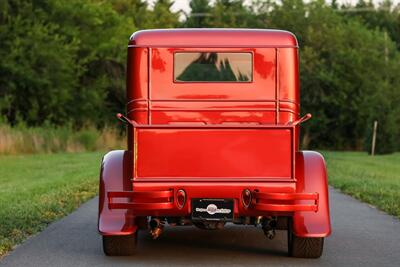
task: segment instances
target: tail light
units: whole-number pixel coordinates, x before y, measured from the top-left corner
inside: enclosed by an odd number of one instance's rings
[[[250,205],[252,200],[252,195],[250,190],[249,189],[245,189],[244,191],[243,189],[242,196],[242,203],[245,209],[249,208]]]
[[[178,208],[181,209],[183,208],[186,202],[186,194],[184,190],[181,189],[177,191],[176,196],[176,203]]]

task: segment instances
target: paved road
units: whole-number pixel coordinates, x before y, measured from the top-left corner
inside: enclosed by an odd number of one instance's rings
[[[206,231],[191,227],[169,227],[158,240],[152,241],[148,234],[143,232],[139,236],[139,243],[138,254],[132,257],[107,257],[103,255],[101,247],[101,239],[96,230],[97,199],[91,200],[69,216],[51,225],[41,233],[28,240],[0,262],[0,266],[119,266],[188,266],[192,265],[211,266],[227,265],[232,266],[347,266],[400,266],[400,221],[373,208],[331,189],[330,193],[333,233],[326,241],[324,255],[319,259],[314,260],[287,258],[286,253],[286,237],[285,232],[279,232],[275,240],[270,241],[265,238],[260,228],[251,227],[229,226],[221,231]]]

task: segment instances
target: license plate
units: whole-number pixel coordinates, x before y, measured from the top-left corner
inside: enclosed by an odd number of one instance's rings
[[[233,219],[234,207],[234,203],[233,199],[192,199],[192,220],[196,221],[197,220],[206,220],[227,221],[232,221]]]

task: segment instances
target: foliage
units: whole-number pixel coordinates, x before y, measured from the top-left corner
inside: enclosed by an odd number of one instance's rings
[[[299,1],[286,1],[280,6],[273,6],[274,11],[270,19],[272,24],[279,28],[285,28],[294,32],[300,38],[301,73],[302,99],[303,110],[315,114],[315,119],[305,125],[303,142],[305,146],[341,149],[354,149],[361,150],[367,133],[369,134],[374,119],[381,121],[380,134],[388,130],[389,125],[385,122],[394,114],[390,107],[394,105],[391,88],[398,86],[397,77],[399,65],[398,57],[399,53],[391,40],[386,40],[381,31],[369,29],[356,20],[348,20],[322,2],[313,2],[307,5],[301,5]],[[387,134],[378,135],[379,152],[386,152],[393,151],[396,145],[391,140],[380,138]],[[390,56],[385,59],[385,46]],[[389,134],[395,136],[396,130]],[[287,18],[286,22],[283,17]]]
[[[174,28],[179,26],[179,15],[178,13],[174,13],[170,11],[173,2],[169,0],[157,0],[155,3],[154,8],[152,14],[152,28]]]
[[[146,28],[154,26],[150,19],[165,18],[158,27],[176,27],[177,15],[168,10],[171,4],[169,1],[158,1],[154,11],[149,11],[144,1],[136,0],[123,0],[111,1],[93,0],[89,1],[77,0],[61,1],[57,0],[41,1],[19,0],[21,1],[6,0],[1,2],[0,23],[0,93],[0,112],[12,125],[22,121],[33,127],[47,122],[56,126],[71,123],[79,127],[89,123],[99,126],[103,126],[114,117],[115,112],[125,109],[125,77],[126,47],[129,36],[139,28]]]
[[[184,25],[189,28],[203,28],[211,26],[208,23],[207,17],[210,16],[211,7],[208,0],[193,0],[191,1],[190,2],[191,14],[187,15]]]
[[[114,114],[125,108],[125,73],[126,43],[131,33],[139,29],[156,28],[197,27],[272,28],[293,31],[299,40],[302,95],[302,111],[314,113],[314,119],[302,130],[302,144],[304,148],[313,148],[370,150],[372,123],[377,119],[379,123],[377,144],[378,153],[389,153],[400,149],[400,89],[400,51],[400,5],[394,6],[389,0],[376,5],[369,1],[360,0],[356,5],[340,5],[336,0],[328,4],[321,0],[308,1],[298,0],[268,1],[220,0],[213,1],[197,0],[189,1],[193,13],[187,14],[184,21],[179,20],[180,13],[171,12],[172,0],[157,0],[151,8],[145,0],[47,0],[2,0],[0,6],[0,111],[6,122],[12,125],[23,123],[29,126],[56,125],[72,125],[76,130],[90,124],[101,128],[114,119]]]
[[[253,26],[249,24],[251,21],[250,19],[253,14],[250,13],[248,9],[244,4],[244,0],[216,0],[210,12],[210,16],[207,18],[208,24],[212,27],[227,28],[231,27],[242,28],[249,28]]]

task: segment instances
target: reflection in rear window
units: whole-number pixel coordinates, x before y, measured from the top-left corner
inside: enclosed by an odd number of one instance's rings
[[[177,82],[252,82],[252,53],[238,53],[216,52],[185,52],[183,53],[174,53],[174,80]]]

